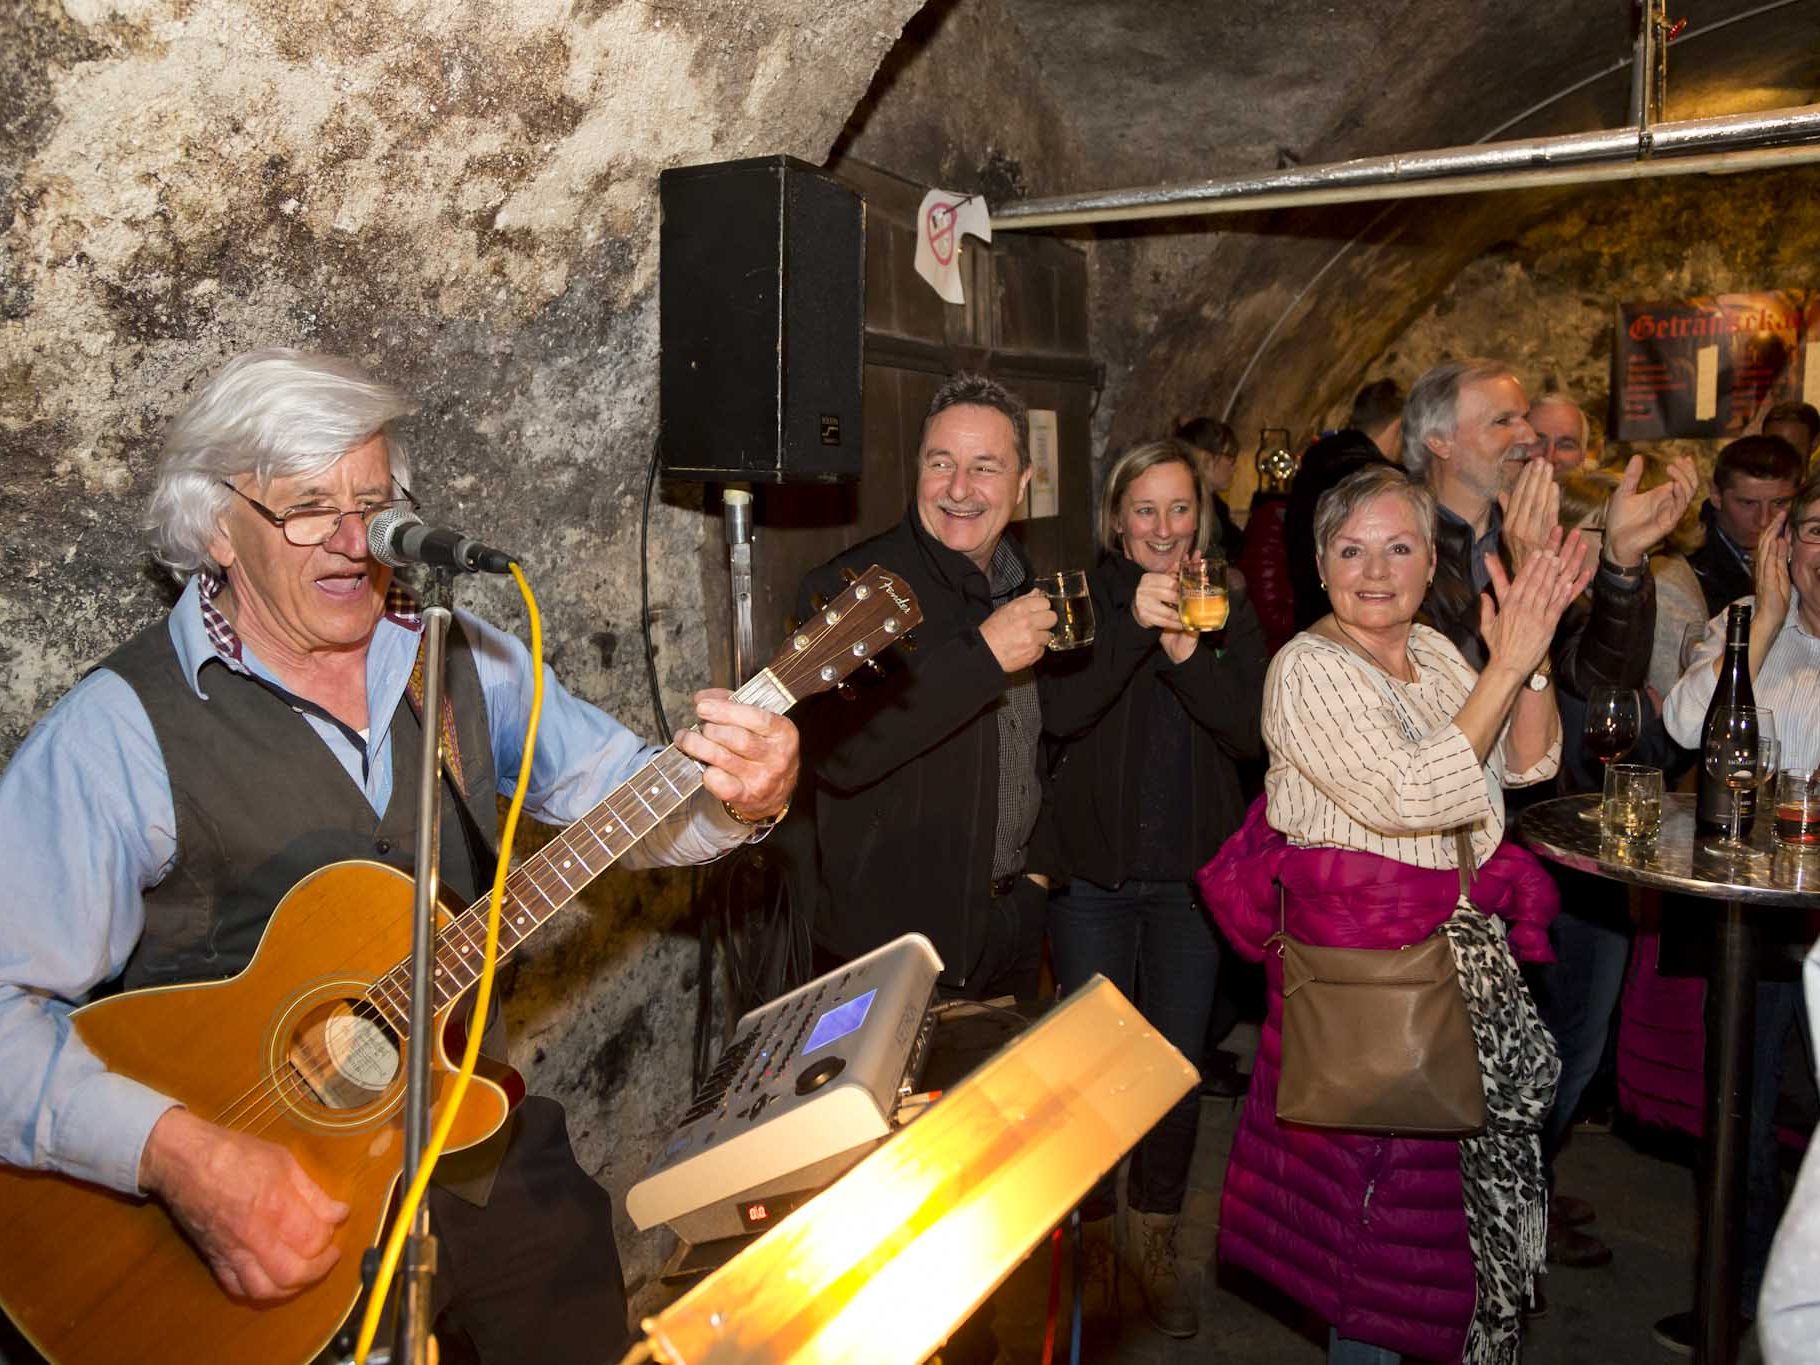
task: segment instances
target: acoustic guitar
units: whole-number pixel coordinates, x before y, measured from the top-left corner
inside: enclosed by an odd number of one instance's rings
[[[359,1295],[361,1250],[380,1235],[401,1169],[412,880],[389,865],[352,861],[332,864],[299,881],[277,905],[250,965],[227,981],[151,989],[103,999],[73,1012],[74,1029],[110,1070],[137,1078],[205,1119],[285,1145],[317,1183],[352,1209],[335,1238],[343,1253],[326,1278],[284,1304],[261,1306],[227,1296],[164,1206],[51,1173],[0,1166],[0,1304],[34,1346],[58,1365],[308,1361],[329,1343]],[[502,960],[702,785],[700,765],[670,746],[508,876],[498,946]],[[875,565],[793,634],[768,667],[739,688],[735,698],[781,715],[806,696],[828,690],[918,624],[922,613],[908,587]],[[433,1105],[438,1114],[454,1070],[446,1040],[451,1012],[482,972],[487,899],[441,915],[433,975],[437,1013],[431,1057]],[[463,1101],[448,1149],[468,1148],[499,1129],[510,1101],[499,1081],[477,1074]]]

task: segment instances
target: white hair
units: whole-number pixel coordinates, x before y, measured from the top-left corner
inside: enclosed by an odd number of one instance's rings
[[[1569,394],[1558,390],[1543,394],[1531,400],[1530,411],[1547,406],[1557,406],[1569,408],[1578,418],[1580,429],[1580,439],[1583,446],[1589,442],[1591,434],[1589,417],[1582,406]]]
[[[278,478],[314,475],[327,469],[375,434],[384,437],[392,476],[407,487],[411,474],[404,454],[387,427],[416,407],[400,390],[376,380],[349,359],[285,348],[268,348],[244,353],[227,362],[170,424],[144,521],[156,558],[181,579],[202,570],[220,572],[209,548],[232,494],[222,483],[249,472],[261,489]]]

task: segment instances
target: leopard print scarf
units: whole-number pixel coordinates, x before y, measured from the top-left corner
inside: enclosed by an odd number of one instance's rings
[[[1545,1257],[1547,1189],[1539,1142],[1539,1129],[1554,1100],[1561,1065],[1553,1040],[1539,1017],[1506,942],[1501,920],[1474,910],[1467,901],[1440,928],[1452,944],[1459,981],[1471,1019],[1482,1073],[1487,1117],[1483,1133],[1460,1141],[1460,1163],[1477,1292],[1475,1312],[1462,1359],[1465,1365],[1518,1365],[1521,1336],[1520,1312]]]

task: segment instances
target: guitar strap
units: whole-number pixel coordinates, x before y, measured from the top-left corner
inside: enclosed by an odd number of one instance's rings
[[[439,721],[444,771],[459,798],[466,801],[467,789],[462,767],[458,735],[452,698],[445,684],[442,696]],[[427,642],[421,642],[407,686],[407,692],[413,712],[421,725],[424,719],[425,685],[425,652]]]

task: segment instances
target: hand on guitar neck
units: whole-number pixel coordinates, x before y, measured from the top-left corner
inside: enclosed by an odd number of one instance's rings
[[[724,689],[708,689],[695,694],[696,711],[703,723],[700,729],[678,732],[675,747],[704,765],[702,780],[709,793],[729,806],[747,823],[760,823],[774,818],[787,806],[798,776],[799,742],[797,729],[788,718],[765,709],[732,700],[732,694]]]
[[[149,1134],[141,1159],[140,1186],[161,1200],[195,1243],[223,1290],[237,1298],[256,1301],[283,1301],[322,1279],[339,1259],[340,1249],[329,1242],[334,1229],[348,1217],[348,1206],[329,1197],[304,1170],[289,1150],[276,1144],[214,1125],[177,1106],[162,1115]]]

